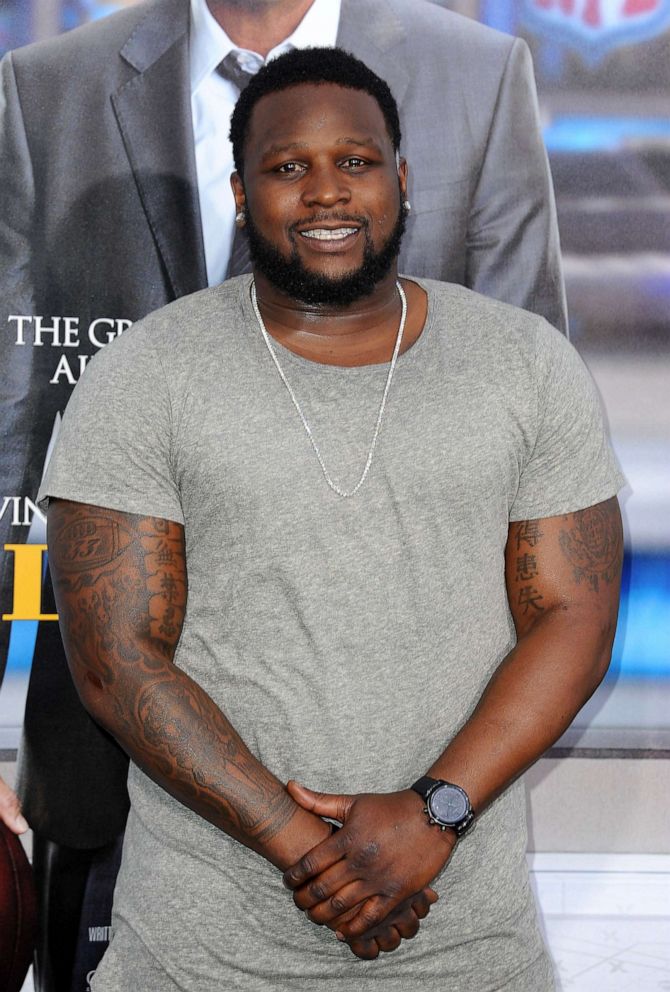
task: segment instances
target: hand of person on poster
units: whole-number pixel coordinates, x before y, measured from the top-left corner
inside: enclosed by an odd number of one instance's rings
[[[28,824],[22,814],[19,799],[15,792],[8,786],[4,780],[0,776],[0,819],[10,830],[16,834],[20,834],[24,833],[29,829]]]
[[[314,792],[291,780],[288,790],[293,799],[305,809],[340,821],[342,828],[309,852],[284,873],[284,883],[293,891],[295,903],[313,922],[335,928],[340,937],[349,941],[367,933],[412,896],[429,886],[449,860],[457,839],[452,832],[431,828],[422,814],[421,799],[411,789],[385,794],[335,795]]]

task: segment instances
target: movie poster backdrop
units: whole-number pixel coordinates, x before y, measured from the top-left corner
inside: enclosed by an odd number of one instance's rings
[[[444,5],[526,39],[533,53],[548,148],[555,182],[567,284],[572,339],[590,366],[604,398],[615,448],[630,484],[623,496],[627,544],[623,602],[613,665],[604,685],[578,717],[567,739],[588,746],[660,746],[670,735],[670,355],[668,350],[670,281],[670,0],[462,0]],[[132,314],[119,312],[44,313],[22,286],[29,283],[23,262],[8,274],[12,304],[0,299],[0,338],[2,475],[0,479],[0,673],[5,672],[0,695],[0,749],[11,754],[18,742],[28,679],[38,633],[43,651],[58,633],[55,611],[43,598],[43,581],[47,563],[45,520],[33,501],[68,397],[91,357],[131,326]],[[123,5],[89,0],[4,0],[0,13],[0,53],[106,15]],[[12,210],[5,191],[0,191],[3,212]],[[75,281],[91,261],[81,258],[81,273],[72,272]]]

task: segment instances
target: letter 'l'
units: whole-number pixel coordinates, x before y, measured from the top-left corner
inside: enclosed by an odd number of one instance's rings
[[[2,615],[2,621],[27,620],[52,621],[58,620],[58,614],[42,614],[41,609],[43,553],[48,549],[46,544],[8,544],[4,546],[5,550],[14,553],[13,609],[11,613]]]

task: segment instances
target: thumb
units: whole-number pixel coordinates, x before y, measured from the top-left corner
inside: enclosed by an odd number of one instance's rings
[[[354,797],[349,795],[321,793],[309,789],[290,779],[287,785],[288,792],[295,801],[303,808],[318,815],[327,817],[344,822],[349,814],[353,805]]]

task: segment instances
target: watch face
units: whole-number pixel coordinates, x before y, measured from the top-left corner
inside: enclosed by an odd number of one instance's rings
[[[443,823],[449,825],[459,823],[466,815],[469,808],[469,802],[464,792],[458,787],[451,785],[441,785],[430,795],[428,803],[429,811],[434,818]]]

